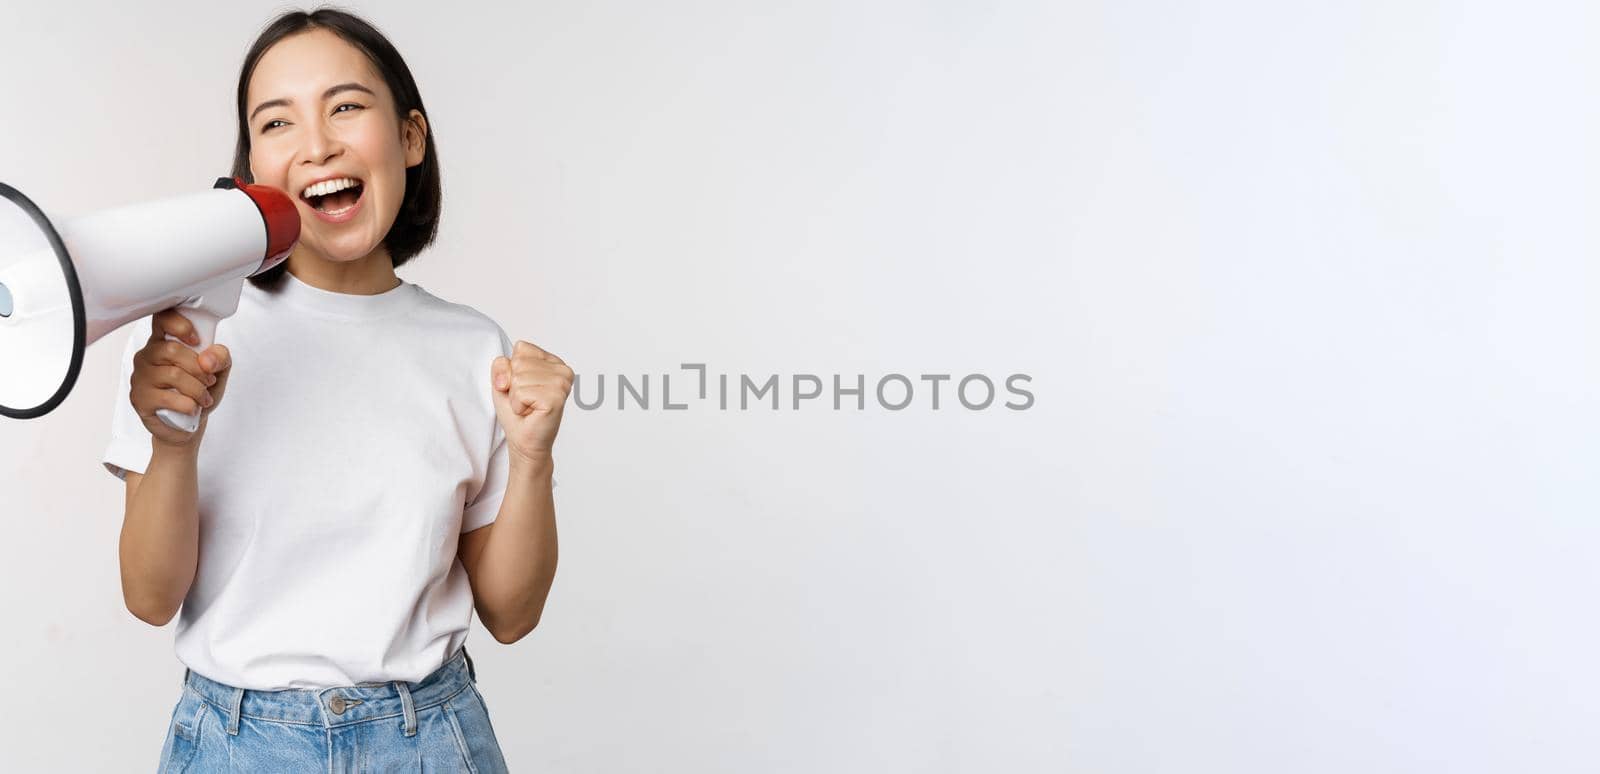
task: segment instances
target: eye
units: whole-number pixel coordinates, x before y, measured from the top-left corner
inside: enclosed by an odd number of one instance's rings
[[[282,124],[287,125],[286,122],[279,120],[272,120],[263,125],[261,131],[264,132],[274,128],[276,124]]]
[[[334,113],[345,112],[343,109],[347,107],[358,109],[363,109],[364,106],[354,103],[344,103],[335,108]]]

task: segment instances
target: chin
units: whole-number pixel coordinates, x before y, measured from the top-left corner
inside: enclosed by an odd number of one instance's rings
[[[336,247],[318,248],[314,250],[327,261],[339,263],[344,263],[358,261],[368,256],[377,246],[376,242],[372,245],[349,248]]]

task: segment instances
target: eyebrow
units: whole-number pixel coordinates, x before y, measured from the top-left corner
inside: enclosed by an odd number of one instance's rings
[[[322,99],[326,100],[341,92],[350,90],[364,92],[373,96],[377,96],[371,89],[357,82],[348,82],[331,86],[322,94]],[[255,117],[263,110],[273,107],[289,106],[292,100],[285,98],[277,98],[260,103],[250,114],[249,121],[253,123]]]

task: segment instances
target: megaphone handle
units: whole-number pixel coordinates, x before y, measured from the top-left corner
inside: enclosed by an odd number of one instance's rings
[[[215,331],[222,318],[203,308],[181,307],[181,315],[191,322],[199,339],[199,343],[192,346],[169,334],[164,337],[168,340],[178,341],[198,353],[205,351],[214,343]],[[157,416],[166,424],[175,429],[191,433],[198,429],[202,409],[191,415],[185,414],[169,409],[158,409]]]

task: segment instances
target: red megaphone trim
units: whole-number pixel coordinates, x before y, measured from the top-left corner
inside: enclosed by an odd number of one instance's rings
[[[267,235],[267,246],[262,263],[252,275],[271,269],[287,258],[297,241],[301,230],[301,219],[294,201],[285,193],[269,186],[246,183],[238,176],[231,178],[220,178],[216,187],[227,187],[236,188],[249,196],[263,217]]]

